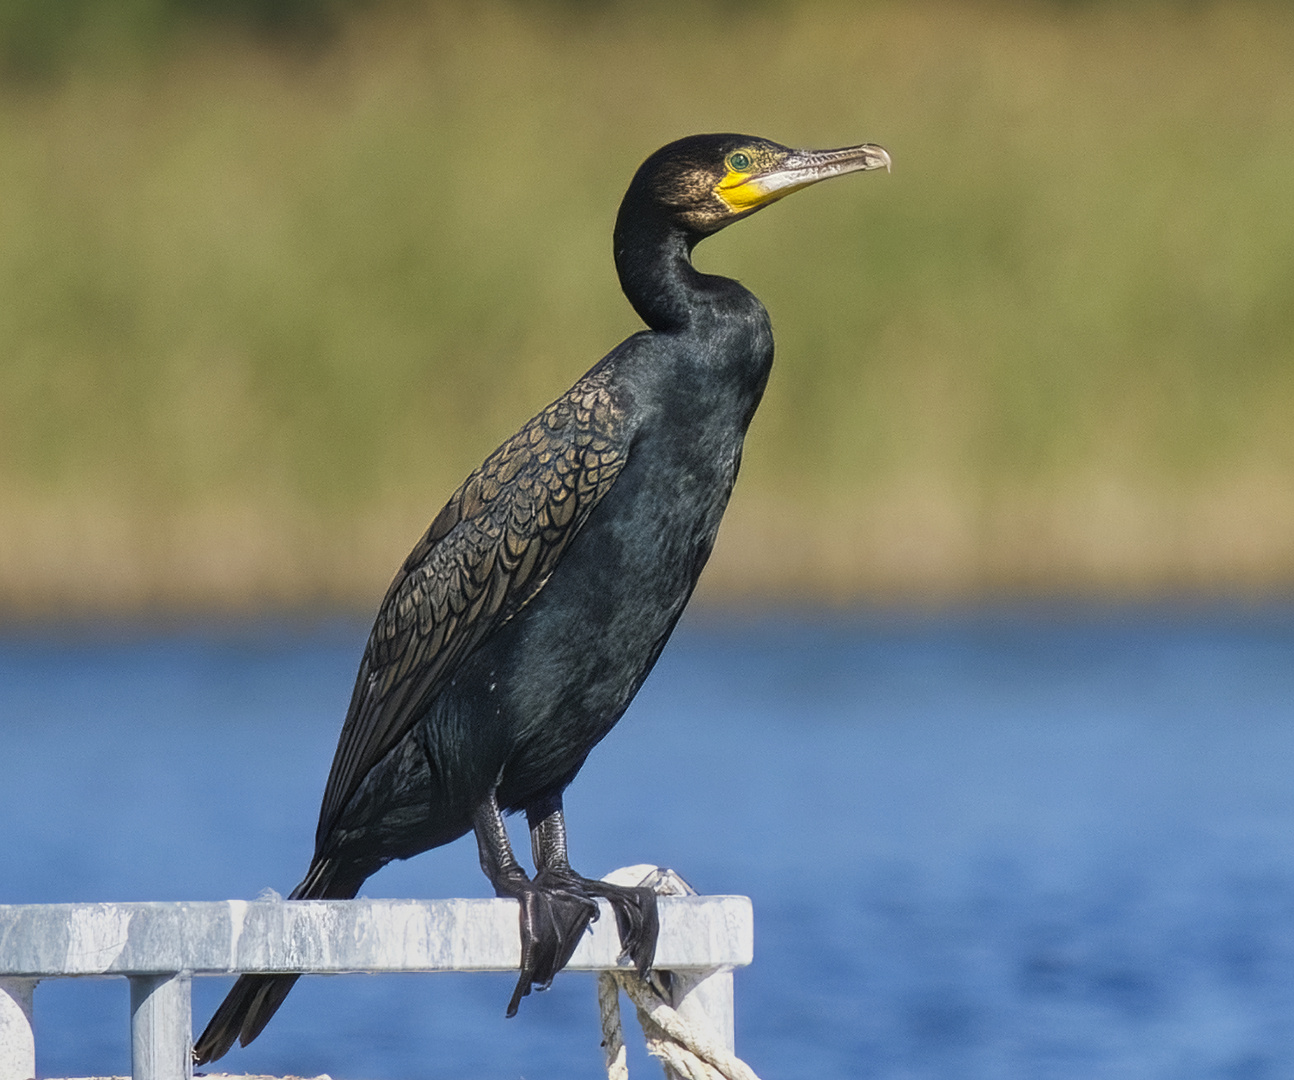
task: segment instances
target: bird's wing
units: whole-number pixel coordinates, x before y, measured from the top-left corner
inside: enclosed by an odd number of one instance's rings
[[[482,640],[502,626],[538,593],[594,507],[610,489],[626,462],[627,448],[623,411],[595,370],[498,448],[455,492],[406,561],[389,588],[369,638],[324,795],[317,835],[320,850],[343,808],[367,774],[410,730],[433,695]]]

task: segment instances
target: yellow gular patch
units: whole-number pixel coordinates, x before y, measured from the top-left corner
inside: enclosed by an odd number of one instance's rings
[[[752,177],[749,172],[739,172],[729,169],[726,174],[715,187],[715,192],[726,205],[735,212],[743,212],[757,207],[770,200],[773,194],[762,188],[756,177]]]

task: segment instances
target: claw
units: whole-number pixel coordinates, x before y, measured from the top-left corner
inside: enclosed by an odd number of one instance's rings
[[[523,970],[509,1002],[506,1012],[506,1018],[512,1019],[518,1014],[520,1000],[530,993],[530,980],[527,973]]]
[[[646,978],[653,962],[659,927],[655,892],[647,888],[624,889],[625,896],[619,900],[609,897],[617,918],[617,926],[622,946],[622,958],[629,957],[641,978]]]

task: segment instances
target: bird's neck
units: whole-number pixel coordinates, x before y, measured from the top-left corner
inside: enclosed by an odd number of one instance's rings
[[[621,211],[615,231],[614,246],[615,261],[622,289],[637,313],[652,330],[674,332],[685,330],[701,308],[708,306],[716,279],[696,271],[691,262],[691,251],[697,239],[649,211],[633,210],[626,205]]]

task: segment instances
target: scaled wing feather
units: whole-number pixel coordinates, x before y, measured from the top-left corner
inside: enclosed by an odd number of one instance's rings
[[[448,677],[482,640],[509,621],[543,586],[588,515],[610,489],[627,460],[624,414],[594,370],[499,448],[456,491],[398,572],[384,599],[367,644],[325,792],[316,841],[321,854],[338,817],[367,774],[406,735]]]

